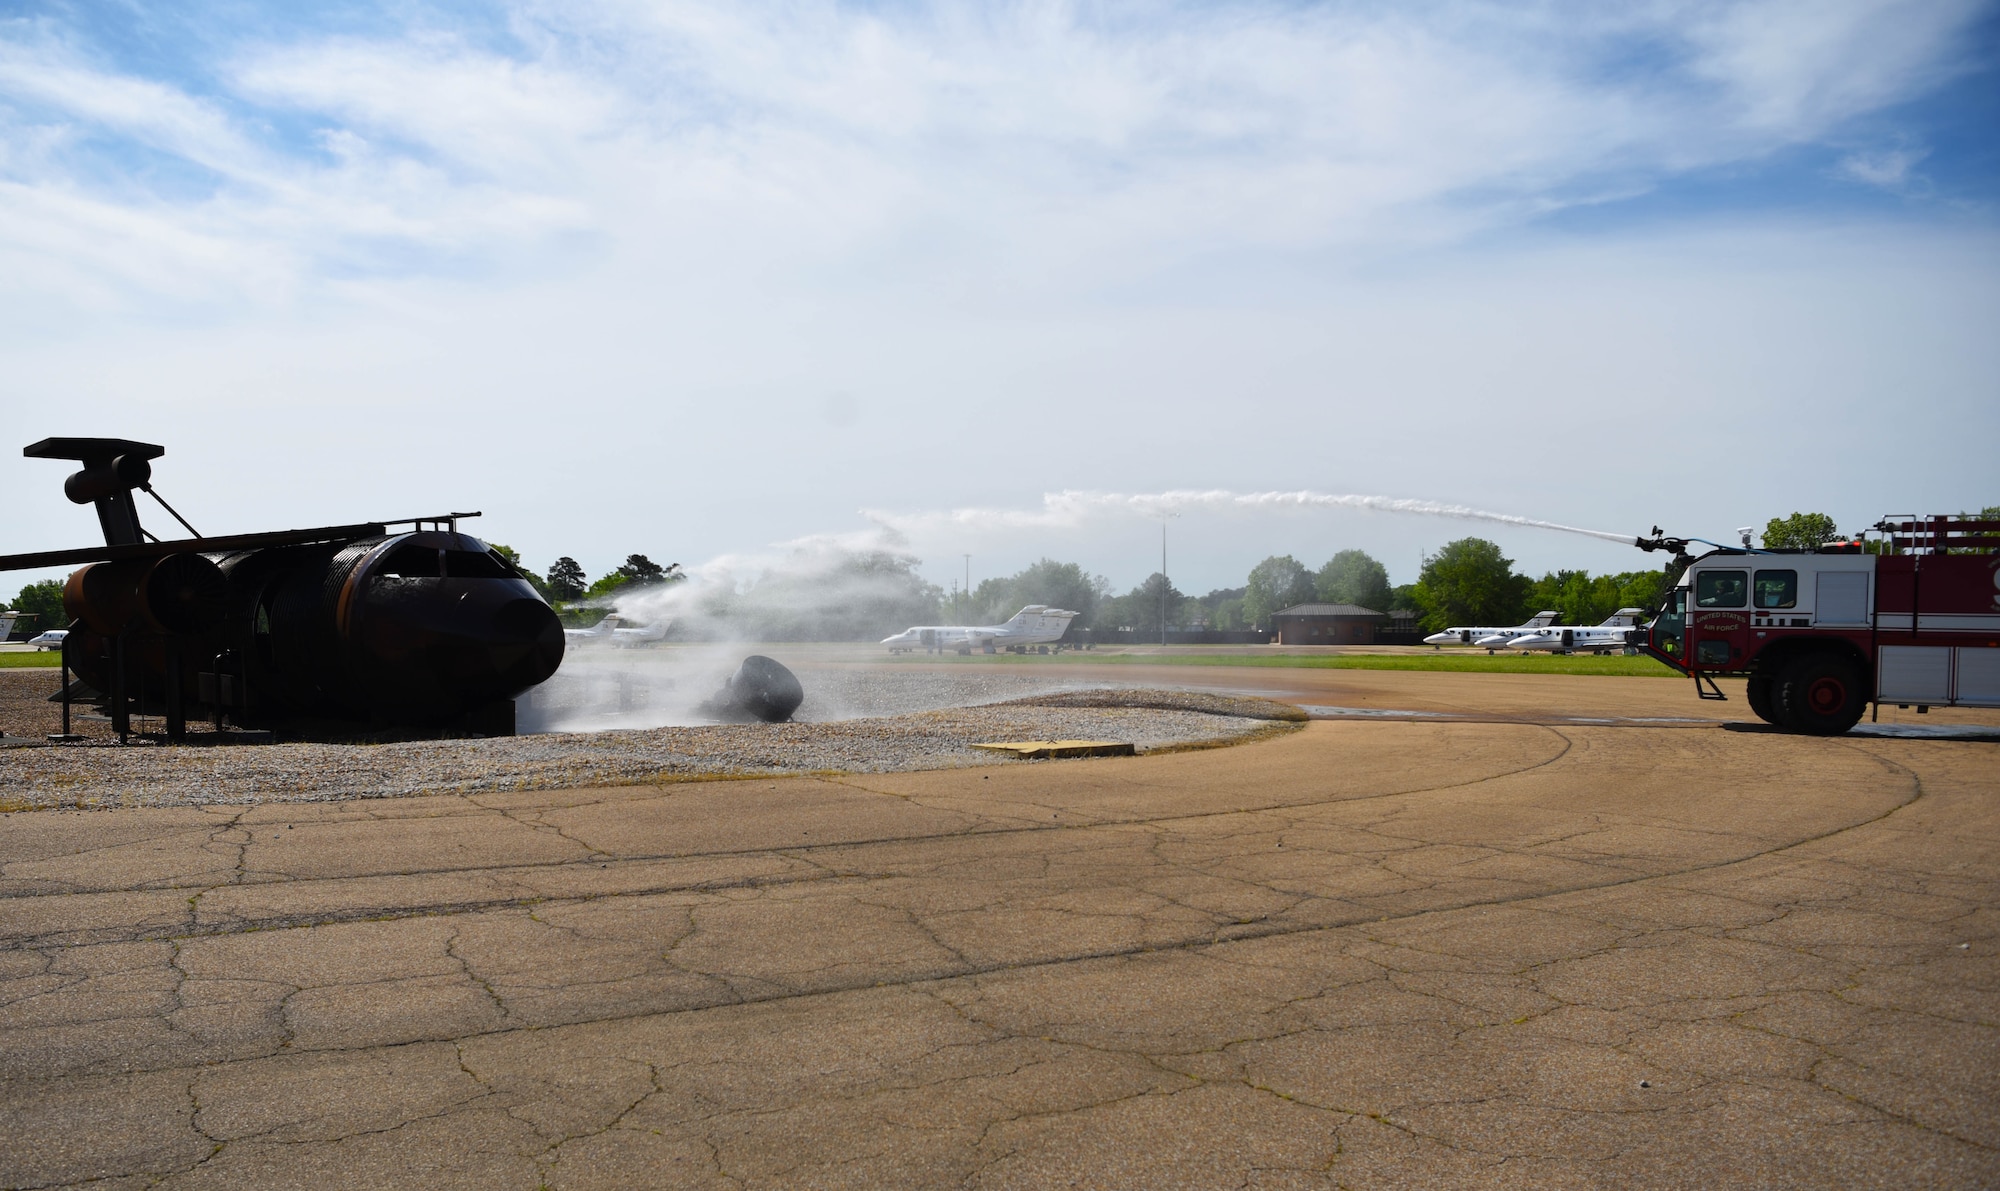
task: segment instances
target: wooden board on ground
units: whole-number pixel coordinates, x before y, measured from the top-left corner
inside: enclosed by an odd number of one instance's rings
[[[1098,756],[1133,756],[1136,750],[1133,743],[1078,740],[1058,741],[994,742],[973,744],[973,748],[1008,754],[1023,759],[1038,759]]]

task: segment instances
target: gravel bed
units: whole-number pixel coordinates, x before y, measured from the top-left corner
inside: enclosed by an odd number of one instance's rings
[[[740,775],[824,772],[889,772],[996,764],[995,755],[970,748],[976,741],[1086,739],[1129,741],[1143,751],[1226,744],[1274,730],[1268,701],[1201,696],[1202,710],[1171,706],[1182,692],[1094,691],[1094,706],[1052,706],[1030,699],[1004,704],[819,723],[711,725],[477,739],[418,740],[366,745],[313,743],[203,747],[90,745],[0,750],[0,808],[155,806],[289,802],[668,782]],[[999,760],[1000,764],[1069,764],[1089,762]]]
[[[516,703],[521,731],[536,732],[655,727],[703,723],[698,705],[720,687],[741,661],[742,649],[727,652],[588,655],[568,660],[556,676]],[[861,664],[827,664],[772,648],[771,654],[796,672],[806,692],[794,719],[814,723],[973,706],[1108,685],[1044,673],[969,667],[942,671]]]

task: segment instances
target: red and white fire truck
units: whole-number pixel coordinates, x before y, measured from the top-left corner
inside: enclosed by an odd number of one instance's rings
[[[1811,551],[1720,548],[1687,561],[1687,538],[1639,539],[1642,549],[1670,549],[1687,562],[1685,573],[1651,624],[1628,633],[1629,643],[1693,678],[1701,698],[1725,699],[1714,680],[1722,675],[1746,677],[1748,706],[1763,720],[1792,731],[1825,735],[1847,732],[1873,701],[1928,711],[1933,706],[2000,707],[2000,521],[1935,517],[1878,522],[1879,539],[1832,543]]]

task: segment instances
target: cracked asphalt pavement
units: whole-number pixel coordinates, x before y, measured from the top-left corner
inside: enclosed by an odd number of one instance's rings
[[[1802,738],[1683,726],[1322,720],[1253,744],[1204,752],[951,770],[321,803],[10,814],[0,821],[0,1187],[1242,1186],[1982,1187],[2000,1184],[1999,744],[1932,740]],[[1660,683],[1660,715],[1682,708],[1681,684]]]

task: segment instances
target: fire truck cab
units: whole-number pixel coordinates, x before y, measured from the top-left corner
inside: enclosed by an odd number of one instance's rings
[[[1809,552],[1720,548],[1693,560],[1651,623],[1628,634],[1629,643],[1693,678],[1701,698],[1724,699],[1715,677],[1744,676],[1748,705],[1761,719],[1791,731],[1825,735],[1845,733],[1871,704],[1915,705],[1921,713],[1933,706],[2000,707],[2000,522],[1937,517],[1878,523],[1881,539],[1833,543]],[[1682,539],[1656,539],[1641,546],[1685,550]]]

